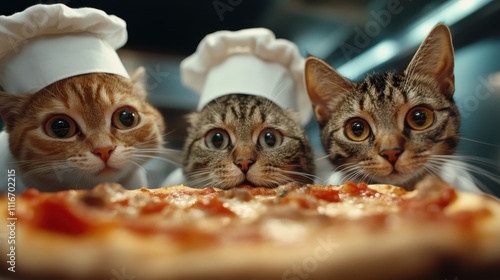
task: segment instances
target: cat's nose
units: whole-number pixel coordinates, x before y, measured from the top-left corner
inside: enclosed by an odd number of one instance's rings
[[[391,149],[383,150],[378,154],[383,157],[392,164],[394,165],[400,155],[402,154],[403,150],[404,149],[396,148],[395,149]]]
[[[234,163],[239,167],[242,172],[246,174],[246,173],[250,167],[254,162],[254,160],[246,158],[247,159],[237,159]]]
[[[108,146],[109,147],[97,148],[92,151],[92,153],[100,157],[106,164],[110,157],[110,156],[114,149],[114,147]]]

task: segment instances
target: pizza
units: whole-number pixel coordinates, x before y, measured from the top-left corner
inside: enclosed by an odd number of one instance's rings
[[[8,224],[1,229],[2,275],[9,279],[278,279],[500,279],[500,201],[487,195],[460,192],[440,180],[429,178],[420,183],[413,192],[392,185],[367,185],[363,183],[347,183],[341,186],[300,185],[291,183],[272,189],[246,186],[225,190],[211,188],[193,189],[183,185],[165,188],[128,190],[117,184],[101,184],[90,190],[73,190],[45,193],[31,188],[16,196],[4,194],[0,201],[1,217]]]

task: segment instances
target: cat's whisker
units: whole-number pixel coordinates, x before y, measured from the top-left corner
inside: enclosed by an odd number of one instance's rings
[[[280,186],[292,181],[295,181],[285,174],[282,173],[282,171],[286,171],[284,170],[279,170],[280,172],[278,172],[272,175],[272,178],[266,178],[265,183],[261,184],[261,186],[268,188],[272,188]]]
[[[336,183],[338,183],[341,184],[352,180],[359,171],[356,166],[351,166],[342,171],[340,181]],[[329,180],[333,177],[337,175],[337,173],[338,172],[334,171],[329,179]]]
[[[441,171],[441,164],[436,163],[432,161],[429,161],[423,168],[426,173],[434,176],[438,176],[439,178]],[[420,175],[419,173],[418,175]]]
[[[487,186],[479,180],[476,176],[478,175],[487,178],[498,185],[500,185],[500,176],[497,174],[489,171],[479,166],[470,164],[464,160],[468,160],[467,159],[473,162],[478,163],[484,164],[486,166],[496,166],[494,165],[490,165],[492,162],[486,159],[476,157],[472,157],[468,158],[463,156],[452,155],[446,156],[433,156],[429,161],[431,166],[436,166],[435,169],[440,169],[440,166],[446,164],[455,168],[454,169],[463,171],[468,173],[476,185],[483,191],[491,193],[491,188]],[[449,174],[453,176],[456,174]]]
[[[358,183],[361,182],[369,183],[370,181],[366,179],[368,179],[372,176],[368,173],[366,173],[362,175]]]
[[[67,166],[67,161],[65,160],[54,161],[42,160],[24,160],[22,161],[16,161],[17,164],[21,165],[25,165],[29,164],[30,168],[26,173],[25,171],[25,175],[28,175],[33,172],[45,172],[50,171],[54,172],[58,170],[71,168]]]
[[[330,155],[323,155],[325,156],[318,157],[313,160],[317,162],[325,159],[326,159],[330,157]]]
[[[38,166],[40,167],[32,168],[24,173],[25,176],[34,176],[35,178],[45,173],[52,172],[54,171],[52,167],[48,166]]]
[[[331,174],[326,181],[331,182],[334,177],[338,175],[339,170],[342,170],[341,174],[342,176],[339,182],[334,182],[340,184],[346,181],[351,170],[356,170],[357,168],[355,164],[351,163],[345,163],[347,164],[340,165],[335,168],[331,173]]]
[[[309,182],[314,180],[309,173],[314,169],[314,165],[310,145],[303,130],[287,109],[283,109],[268,99],[260,96],[234,93],[219,97],[209,103],[200,111],[191,115],[189,133],[185,147],[189,147],[183,155],[184,172],[189,183],[198,185],[210,183],[222,188],[229,188],[241,183],[245,183],[244,178],[236,167],[234,160],[247,157],[254,162],[258,160],[259,164],[253,164],[251,175],[247,180],[251,183],[269,187],[275,186],[288,182],[296,178],[300,181]],[[255,146],[253,134],[261,133],[264,128],[277,131],[283,136],[294,140],[284,142],[282,146],[271,149],[265,145]],[[219,148],[213,147],[209,144],[219,145],[217,138],[208,139],[204,131],[212,131],[216,128],[222,131],[220,136],[224,147]],[[273,97],[281,95],[287,86],[286,82],[278,81],[273,86],[271,93]],[[282,172],[281,169],[292,170],[288,173]],[[255,130],[258,126],[260,131]],[[202,165],[203,170],[199,171]],[[263,140],[259,138],[259,142]]]
[[[193,178],[194,177],[203,176],[211,174],[213,172],[209,169],[207,168],[203,168],[192,172],[191,173],[186,175],[186,178],[189,179]]]
[[[463,140],[476,143],[488,146],[494,147],[496,148],[500,148],[500,145],[498,145],[490,143],[485,142],[472,139],[460,136],[459,138],[462,140]]]
[[[77,174],[76,178],[72,181],[71,186],[72,184],[72,188],[79,189],[80,189],[83,184],[79,182],[83,182],[88,181],[91,175],[89,174],[84,173],[80,173],[78,174]]]
[[[365,180],[366,176],[368,176],[370,175],[360,170],[354,170],[356,171],[352,173],[353,177],[349,180],[355,182],[363,182]]]
[[[168,135],[169,136],[171,134],[173,134],[176,130],[177,129],[172,129],[174,130],[171,130],[167,132],[166,132],[161,135],[163,139],[166,139]],[[166,143],[169,141],[162,141],[162,143]]]
[[[313,182],[316,180],[322,180],[320,177],[312,174],[297,171],[287,170],[278,170],[282,173],[286,174],[297,175],[304,178],[312,180]],[[288,178],[289,179],[287,175],[286,178]]]
[[[16,126],[7,126],[9,133],[2,131],[0,139],[6,139],[11,143],[15,142],[16,146],[11,146],[11,152],[6,163],[2,162],[0,164],[19,168],[19,189],[27,186],[51,190],[73,188],[87,188],[105,180],[120,183],[128,187],[133,172],[105,172],[101,174],[90,173],[100,165],[99,153],[104,158],[100,151],[96,152],[96,148],[115,147],[115,150],[107,150],[110,165],[118,167],[125,165],[132,167],[129,161],[129,152],[142,149],[146,149],[133,159],[137,164],[147,158],[146,154],[169,158],[172,153],[160,148],[166,143],[162,135],[169,135],[172,131],[165,134],[162,115],[158,110],[145,101],[140,86],[141,81],[103,73],[88,73],[60,79],[29,95],[25,95],[20,99],[18,95],[0,92],[0,104],[6,104],[5,100],[9,100],[9,107],[2,106],[2,114],[14,115]],[[77,133],[86,137],[73,137],[69,134],[63,135],[66,139],[60,139],[49,122],[57,120],[44,117],[49,116],[62,116],[71,128],[71,133]],[[133,129],[125,130],[120,128],[124,120],[111,117],[125,112],[132,113]],[[32,114],[18,114],[28,103]],[[141,116],[141,122],[137,122],[137,116]],[[142,167],[134,168],[142,172]],[[140,180],[145,176],[139,176]],[[145,186],[148,182],[142,182]]]
[[[186,178],[187,180],[189,185],[196,188],[202,187],[206,187],[210,185],[217,185],[217,183],[212,178],[211,174],[211,170],[205,168],[193,172],[187,175]],[[196,178],[198,179],[193,179]]]
[[[181,150],[171,149],[161,147],[159,148],[141,148],[137,150],[144,151],[157,153],[172,154],[181,154]]]
[[[155,159],[166,162],[171,163],[177,166],[181,166],[181,163],[171,159],[159,156],[157,156],[146,154],[135,154],[131,157],[134,159],[138,159],[142,161],[142,163],[144,163],[148,161],[148,160]]]
[[[266,181],[266,184],[265,182],[264,187],[269,188],[273,188],[287,183],[288,181],[289,183],[289,179],[283,178],[280,181],[279,178],[274,178],[276,179]]]
[[[168,144],[167,138],[169,135],[175,132],[175,130],[171,130],[173,131],[170,131],[161,135],[161,141],[157,141],[159,140],[156,138],[152,138],[142,142],[141,143],[136,145],[137,147],[147,145],[152,144],[161,148],[164,148],[165,145]],[[167,149],[166,147],[165,149]]]
[[[49,162],[45,161],[43,164],[39,164],[35,167],[31,168],[23,174],[25,176],[29,176],[33,180],[37,180],[48,174],[55,174],[55,180],[59,180],[59,183],[63,181],[62,174],[63,174],[74,169],[70,166],[66,165],[61,165],[67,162],[63,160],[59,160],[58,163],[63,163],[57,165],[53,162]],[[69,184],[65,187],[70,188],[74,188],[74,185]]]
[[[143,170],[144,174],[146,174],[146,175],[148,179],[148,181],[151,181],[152,180],[152,176],[151,175],[149,171],[148,173],[148,171],[144,166],[143,167],[141,163],[139,163],[132,159],[131,161],[130,159],[130,163],[136,167],[136,169],[140,169]]]
[[[139,149],[135,150],[134,154],[149,155],[156,156],[160,156],[164,157],[168,160],[177,161],[175,162],[180,162],[182,154],[181,151],[177,150],[160,148],[150,148],[146,149]]]
[[[479,166],[468,164],[467,162],[463,162],[450,160],[445,160],[435,159],[436,165],[438,164],[443,165],[443,164],[447,164],[454,167],[459,170],[461,170],[468,171],[472,177],[473,177],[477,184],[480,181],[473,175],[475,174],[486,177],[500,185],[500,176],[495,173],[489,171]]]
[[[224,188],[225,186],[222,185],[221,182],[219,182],[211,178],[204,178],[202,179],[196,180],[189,183],[190,185],[191,186],[195,188],[203,188],[211,186],[216,187]]]
[[[477,156],[463,155],[433,155],[432,157],[436,159],[442,159],[446,161],[450,160],[460,162],[470,162],[480,164],[491,167],[497,168],[499,164],[499,163],[493,160]]]

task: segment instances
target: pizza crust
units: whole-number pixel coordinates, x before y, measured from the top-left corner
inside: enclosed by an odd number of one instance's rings
[[[59,234],[48,231],[37,231],[21,222],[17,223],[16,238],[17,242],[16,251],[17,260],[16,275],[58,277],[65,279],[112,279],[114,273],[125,273],[135,279],[340,279],[448,279],[484,276],[500,272],[500,202],[485,195],[471,194],[459,192],[456,200],[446,209],[448,216],[466,210],[488,209],[492,214],[476,225],[473,231],[462,231],[460,227],[453,224],[424,224],[396,218],[390,221],[381,230],[359,222],[317,225],[324,217],[311,219],[315,222],[310,224],[292,215],[285,219],[278,215],[264,221],[259,229],[271,232],[269,240],[246,240],[237,242],[232,238],[221,244],[196,244],[191,247],[175,242],[162,235],[143,236],[120,228],[98,234],[78,236]],[[368,187],[386,194],[392,193],[408,198],[420,195],[418,191],[408,192],[400,188],[388,185],[372,185]],[[182,193],[196,191],[184,185],[151,191],[167,194],[177,194],[175,199],[182,201],[187,198]],[[6,209],[6,199],[0,202],[0,209]],[[132,190],[127,194],[139,194],[145,190]],[[2,257],[7,256],[6,246],[2,246]],[[220,231],[220,235],[230,236],[231,232]],[[252,234],[251,224],[244,231]],[[18,208],[23,208],[23,201],[18,200]],[[5,211],[0,211],[3,219],[7,219]],[[214,190],[225,195],[228,191]],[[217,218],[212,221],[216,223],[224,220]],[[334,190],[341,187],[328,186]]]

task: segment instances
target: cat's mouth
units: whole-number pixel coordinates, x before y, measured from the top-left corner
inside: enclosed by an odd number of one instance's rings
[[[261,187],[270,188],[274,188],[278,186],[278,184],[262,184],[254,183],[250,181],[247,179],[245,179],[245,180],[238,184],[237,185],[236,187],[238,188],[243,187],[249,187],[256,188]]]
[[[408,181],[412,179],[414,174],[412,173],[407,173],[395,170],[392,171],[392,172],[385,176],[384,175],[385,179],[380,181],[393,184],[400,184]]]
[[[112,174],[116,172],[117,170],[117,169],[107,166],[105,166],[102,170],[98,171],[96,175],[100,176],[104,176]]]
[[[243,181],[239,184],[238,183],[238,187],[246,186],[255,187],[256,187],[255,184],[254,184],[247,179],[246,179]]]

